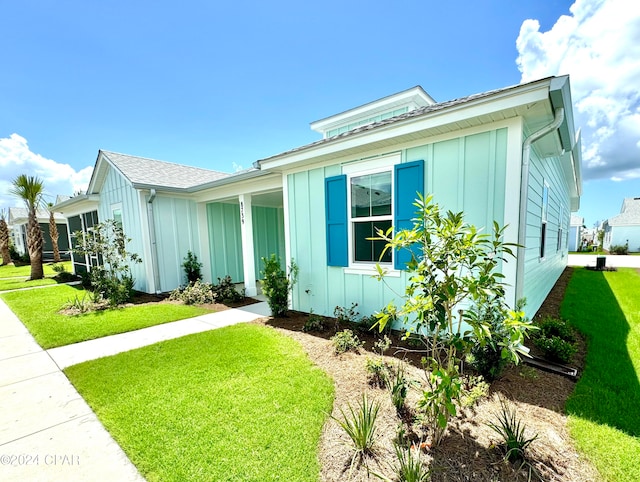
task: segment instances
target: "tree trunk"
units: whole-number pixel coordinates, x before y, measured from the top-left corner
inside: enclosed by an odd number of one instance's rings
[[[31,265],[31,274],[30,279],[33,280],[44,278],[43,267],[42,263],[43,259],[43,238],[42,231],[39,225],[35,209],[30,209],[27,228],[27,246],[29,253]]]
[[[0,219],[0,254],[3,260],[2,265],[9,265],[13,264],[10,256],[9,243],[9,234],[8,227],[4,219]]]
[[[53,212],[50,212],[49,223],[49,233],[52,241],[53,253],[54,262],[58,263],[61,261],[60,256],[58,243],[59,235],[56,223]]]

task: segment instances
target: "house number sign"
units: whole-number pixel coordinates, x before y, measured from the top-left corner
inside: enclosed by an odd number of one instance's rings
[[[241,224],[244,225],[245,223],[244,205],[243,201],[241,201],[240,204],[240,210]]]

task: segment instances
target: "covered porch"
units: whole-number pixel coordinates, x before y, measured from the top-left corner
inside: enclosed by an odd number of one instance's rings
[[[262,278],[261,273],[263,266],[262,258],[274,254],[279,257],[284,269],[286,261],[285,218],[281,175],[258,171],[247,179],[224,186],[217,185],[215,189],[198,195],[198,208],[201,230],[201,256],[204,278],[214,283],[228,275],[234,283],[242,283],[246,296],[256,296],[258,292],[258,280]]]

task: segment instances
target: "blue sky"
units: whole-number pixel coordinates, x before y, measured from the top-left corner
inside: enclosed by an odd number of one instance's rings
[[[439,102],[550,75],[570,73],[578,123],[583,123],[584,189],[581,212],[587,225],[618,213],[623,197],[640,196],[640,116],[637,86],[640,79],[640,10],[623,0],[533,0],[505,1],[288,2],[121,1],[97,2],[28,0],[4,3],[0,11],[0,43],[3,47],[0,86],[0,208],[17,203],[5,193],[11,180],[22,172],[43,176],[48,195],[67,194],[86,185],[99,148],[230,172],[260,159],[318,139],[319,135],[308,128],[310,122],[419,84]]]

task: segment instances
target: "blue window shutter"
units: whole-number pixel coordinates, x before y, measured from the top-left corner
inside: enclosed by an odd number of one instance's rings
[[[416,208],[413,204],[417,197],[417,193],[424,194],[424,160],[420,160],[402,164],[394,165],[394,189],[395,193],[394,206],[394,228],[396,232],[403,229],[410,229],[414,226],[412,220],[415,216]],[[405,269],[407,264],[411,259],[411,255],[409,251],[405,250],[395,251],[395,258],[394,265],[395,269]]]
[[[325,205],[326,227],[327,263],[330,266],[348,266],[348,233],[347,188],[347,179],[346,175],[330,177],[325,179]]]

